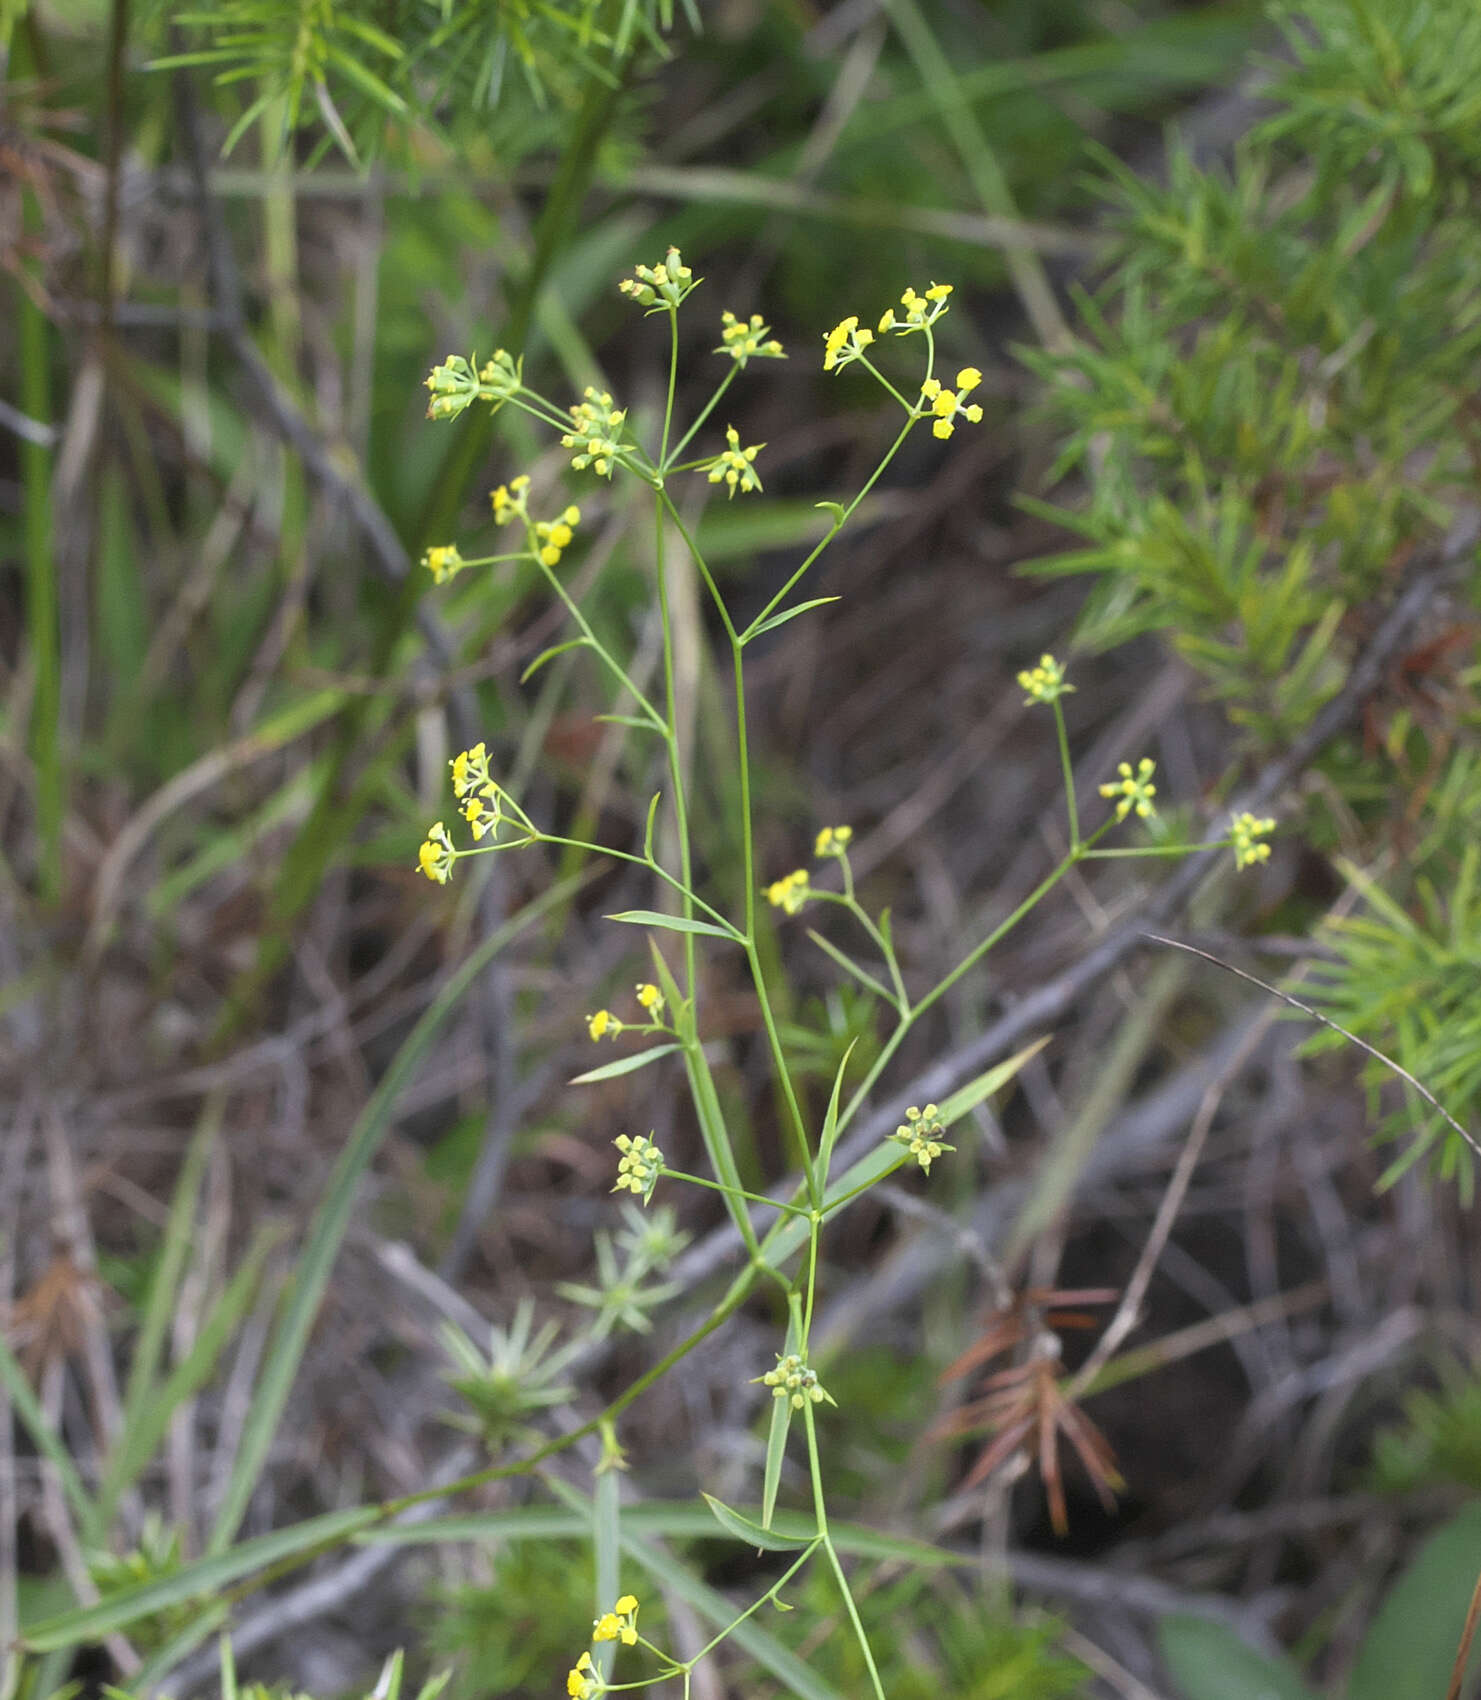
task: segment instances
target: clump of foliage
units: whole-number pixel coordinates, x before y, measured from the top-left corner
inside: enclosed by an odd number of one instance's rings
[[[1103,188],[1115,229],[1112,261],[1099,289],[1081,295],[1082,327],[1071,348],[1026,354],[1070,432],[1055,474],[1084,467],[1089,499],[1078,510],[1032,504],[1082,534],[1084,545],[1037,564],[1038,572],[1096,575],[1082,636],[1104,646],[1151,629],[1165,634],[1245,733],[1252,757],[1285,747],[1342,687],[1379,606],[1421,570],[1452,566],[1414,651],[1401,658],[1361,748],[1339,747],[1306,824],[1313,840],[1353,863],[1370,911],[1332,931],[1336,964],[1322,972],[1316,1001],[1356,1034],[1386,1044],[1463,1119],[1481,1105],[1481,971],[1470,825],[1481,807],[1474,618],[1475,493],[1481,448],[1474,374],[1481,343],[1480,16],[1463,0],[1324,0],[1298,6],[1277,6],[1289,58],[1271,67],[1267,111],[1227,165],[1197,165],[1188,147],[1172,144],[1164,183],[1147,182],[1108,157]],[[1437,1141],[1444,1123],[1415,1105],[1386,1124],[1390,1136],[1414,1134],[1389,1176]],[[1438,1161],[1470,1191],[1469,1154],[1451,1134]]]

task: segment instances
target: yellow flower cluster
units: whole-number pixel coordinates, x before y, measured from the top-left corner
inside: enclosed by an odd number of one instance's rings
[[[508,485],[501,485],[491,492],[491,501],[494,521],[497,526],[504,526],[516,519],[527,521],[527,502],[530,480],[528,475],[519,475],[511,480]]]
[[[955,286],[932,282],[924,296],[917,293],[913,287],[907,287],[900,300],[905,311],[903,319],[889,308],[880,319],[878,327],[881,333],[892,332],[900,336],[922,330],[933,324],[948,310],[947,301]]]
[[[866,349],[875,340],[874,333],[867,329],[860,329],[857,315],[850,315],[838,323],[825,337],[825,351],[823,366],[825,372],[840,369],[854,360],[862,358]]]
[[[426,550],[422,557],[422,563],[431,573],[436,584],[441,584],[455,577],[465,564],[456,544],[432,547]]]
[[[495,832],[503,817],[504,791],[490,776],[486,745],[481,741],[473,747],[460,753],[450,763],[455,795],[463,805],[461,811],[472,830],[475,840],[481,840],[488,832]]]
[[[607,1009],[603,1008],[586,1017],[590,1039],[595,1042],[608,1035],[614,1039],[624,1030],[624,1023]]]
[[[712,352],[729,354],[743,370],[749,358],[786,358],[780,341],[770,337],[770,327],[764,323],[760,314],[752,314],[748,321],[743,321],[727,310],[722,313],[722,344]]]
[[[1036,666],[1018,673],[1017,682],[1026,693],[1025,705],[1051,703],[1074,691],[1075,687],[1067,682],[1063,666],[1051,654],[1045,653]]]
[[[636,1644],[638,1637],[636,1624],[637,1614],[640,1608],[637,1598],[627,1593],[619,1598],[611,1611],[603,1614],[595,1621],[593,1629],[593,1640],[599,1642],[620,1640],[622,1644],[630,1646]]]
[[[604,1692],[604,1685],[594,1667],[590,1652],[582,1652],[576,1664],[568,1674],[566,1687],[569,1700],[593,1700]]]
[[[784,910],[789,915],[798,914],[810,895],[809,878],[806,869],[797,869],[765,888],[764,895],[769,903]]]
[[[445,825],[439,821],[429,828],[427,837],[419,848],[418,864],[421,871],[428,879],[440,884],[447,883],[458,853],[453,846]]]
[[[821,1385],[817,1376],[800,1354],[792,1353],[778,1358],[777,1367],[758,1378],[752,1378],[770,1388],[774,1399],[787,1399],[794,1409],[801,1409],[805,1403],[836,1403]]]
[[[911,1156],[917,1160],[924,1172],[929,1174],[930,1164],[946,1151],[953,1151],[955,1147],[941,1142],[937,1136],[944,1132],[944,1127],[939,1118],[939,1107],[928,1103],[923,1110],[913,1106],[906,1110],[906,1122],[898,1126],[890,1139],[905,1146]]]
[[[816,860],[831,855],[841,858],[845,855],[853,836],[852,826],[842,825],[835,827],[825,827],[817,834],[814,853]]]
[[[640,1196],[646,1205],[655,1188],[664,1166],[663,1154],[650,1135],[633,1138],[626,1135],[618,1136],[614,1142],[620,1154],[617,1182],[612,1191],[628,1190]]]
[[[1258,841],[1275,829],[1276,822],[1273,817],[1258,818],[1246,811],[1235,815],[1231,822],[1230,833],[1235,856],[1236,868],[1243,869],[1267,861],[1271,854],[1271,845]]]
[[[973,424],[980,422],[984,412],[979,404],[967,404],[964,398],[983,381],[981,371],[974,367],[966,367],[957,372],[955,390],[944,388],[938,379],[928,378],[922,385],[922,397],[930,403],[930,412],[934,415],[933,434],[939,439],[948,439],[953,435],[956,419],[961,418]]]
[[[732,498],[738,490],[743,493],[762,490],[762,484],[753,464],[764,443],[741,449],[738,433],[734,426],[727,426],[726,435],[729,446],[709,463],[708,482],[717,484],[723,481],[727,486],[727,495]]]
[[[572,541],[573,529],[580,521],[581,516],[579,508],[572,503],[555,521],[535,523],[534,530],[540,560],[546,567],[553,567],[559,563],[564,550]]]
[[[634,267],[635,277],[622,279],[619,284],[620,291],[638,304],[648,308],[657,307],[668,309],[676,309],[700,282],[693,277],[692,270],[682,262],[680,251],[670,245],[663,261],[652,267],[640,263]]]
[[[570,464],[579,471],[589,466],[598,476],[610,477],[614,466],[621,453],[621,430],[626,418],[626,410],[614,408],[612,396],[588,386],[584,392],[584,399],[569,408],[574,429],[560,438],[562,447],[578,450]]]
[[[1157,787],[1150,781],[1156,765],[1151,758],[1142,757],[1134,774],[1129,762],[1118,763],[1118,780],[1100,785],[1099,790],[1101,797],[1117,799],[1115,814],[1117,821],[1124,820],[1132,810],[1141,818],[1149,818],[1155,814],[1154,799]]]
[[[629,1027],[606,1007],[585,1018],[590,1036],[594,1042],[609,1036],[615,1038]],[[650,983],[640,983],[634,988],[638,1003],[649,1018],[648,1031],[660,1023],[665,1003],[664,995],[657,986]]]

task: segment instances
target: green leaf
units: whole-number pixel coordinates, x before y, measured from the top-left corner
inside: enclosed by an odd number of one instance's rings
[[[65,1612],[31,1627],[22,1638],[27,1651],[43,1651],[92,1643],[147,1616],[218,1591],[259,1569],[324,1548],[335,1547],[381,1518],[377,1506],[365,1506],[309,1519],[268,1535],[245,1541],[228,1550],[189,1564],[172,1574],[119,1590],[96,1605]]]
[[[650,863],[653,859],[653,841],[656,813],[662,796],[662,792],[655,792],[650,802],[645,823],[644,838],[644,856]]]
[[[562,654],[572,650],[587,647],[588,641],[584,635],[547,648],[532,660],[520,675],[520,683],[524,684],[547,663]]]
[[[584,872],[554,885],[504,923],[469,956],[434,999],[400,1047],[359,1118],[333,1170],[329,1188],[296,1265],[290,1299],[269,1348],[207,1549],[210,1554],[222,1554],[233,1538],[264,1466],[340,1246],[351,1219],[359,1182],[391,1129],[398,1102],[431,1044],[470,987],[498,951],[567,899],[586,879]]]
[[[769,617],[748,630],[742,642],[748,643],[762,634],[776,629],[809,610],[840,600],[840,596],[826,596],[812,599]]]
[[[1427,1541],[1385,1599],[1360,1648],[1349,1684],[1349,1700],[1430,1700],[1445,1694],[1473,1590],[1481,1569],[1481,1504],[1472,1504]],[[1468,1667],[1473,1673],[1481,1656],[1481,1644],[1475,1644]]]
[[[1158,1624],[1158,1646],[1184,1700],[1312,1700],[1312,1694],[1289,1661],[1273,1659],[1253,1649],[1226,1625],[1189,1615],[1169,1615]],[[1401,1700],[1395,1691],[1386,1700]]]
[[[895,996],[884,984],[858,965],[844,952],[815,930],[808,929],[808,938],[839,966],[869,989],[873,991],[891,1005],[897,1007]]]
[[[850,1056],[858,1041],[851,1041],[839,1063],[825,1117],[814,1167],[817,1196],[826,1193],[829,1167],[838,1132],[838,1118],[843,1080]]]
[[[939,1120],[948,1128],[1008,1082],[1048,1043],[1051,1035],[1045,1035],[1013,1056],[999,1063],[951,1095],[939,1108]]]
[[[606,919],[629,924],[649,926],[663,930],[713,937],[737,943],[742,942],[738,934],[732,929],[680,916],[674,916],[648,910],[632,910],[608,915]]]
[[[716,1520],[728,1533],[749,1546],[768,1551],[794,1551],[809,1544],[816,1536],[800,1537],[783,1535],[743,1516],[709,1494],[702,1496]]]
[[[623,1057],[572,1078],[567,1084],[587,1084],[618,1077],[638,1070],[661,1057],[676,1051],[681,1047],[674,1043],[667,1043]]]

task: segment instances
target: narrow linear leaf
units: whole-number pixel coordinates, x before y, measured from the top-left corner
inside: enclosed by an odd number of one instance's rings
[[[816,1534],[806,1537],[788,1536],[766,1528],[735,1511],[709,1494],[701,1495],[715,1519],[726,1532],[748,1545],[760,1550],[775,1551],[794,1551],[808,1544]]]
[[[797,617],[815,608],[840,600],[839,596],[828,596],[809,600],[768,618],[748,631],[743,642],[748,643],[763,634],[777,629]]]
[[[940,1106],[939,1119],[947,1127],[961,1118],[1012,1079],[1049,1041],[1052,1035],[1045,1035],[1013,1056],[1004,1060],[955,1092]]]
[[[657,810],[662,796],[662,792],[655,792],[650,802],[645,823],[644,840],[644,856],[650,863],[653,859],[653,840]]]
[[[789,1398],[772,1399],[763,1481],[763,1495],[761,1511],[761,1525],[766,1531],[771,1532],[788,1434],[793,1413]]]
[[[676,1043],[668,1043],[622,1057],[611,1062],[572,1078],[567,1084],[587,1084],[614,1078],[636,1071],[664,1056],[680,1049]]]
[[[649,910],[633,910],[607,915],[605,919],[630,924],[648,926],[663,930],[713,937],[736,943],[742,942],[734,930],[689,918],[669,915]]]
[[[333,1170],[329,1187],[296,1267],[290,1300],[270,1346],[207,1547],[208,1554],[219,1555],[231,1544],[265,1464],[315,1319],[331,1269],[351,1219],[358,1184],[392,1126],[397,1103],[439,1031],[478,976],[498,952],[574,893],[588,876],[582,872],[557,883],[509,919],[475,950],[439,993],[402,1044],[359,1118]]]
[[[851,1054],[858,1041],[851,1041],[839,1063],[824,1121],[815,1164],[816,1188],[818,1195],[826,1192],[829,1166],[838,1131],[838,1120],[843,1080]]]
[[[41,1652],[94,1642],[149,1615],[212,1594],[266,1566],[342,1542],[376,1521],[382,1514],[376,1506],[366,1506],[313,1518],[264,1536],[248,1539],[227,1551],[198,1560],[169,1575],[119,1590],[94,1606],[75,1609],[42,1621],[24,1633],[23,1644],[27,1650]]]
[[[879,980],[862,968],[840,949],[815,930],[807,929],[810,940],[844,970],[893,1006],[896,1002],[894,994]]]
[[[547,648],[535,657],[521,673],[519,682],[523,684],[550,661],[569,651],[586,647],[588,641],[584,635]]]

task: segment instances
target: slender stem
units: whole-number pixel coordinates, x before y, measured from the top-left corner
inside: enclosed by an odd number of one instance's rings
[[[682,438],[660,461],[660,470],[665,474],[677,470],[675,463],[718,404],[734,380],[739,367],[732,360],[731,367],[708,401],[696,416]]]
[[[898,453],[911,431],[918,422],[918,416],[912,413],[879,464],[857,494],[843,509],[836,522],[740,636],[740,642],[744,645],[787,597],[851,517]]]
[[[820,1539],[828,1556],[867,1668],[876,1700],[886,1700],[882,1683],[866,1633],[838,1554],[828,1532],[826,1507],[817,1442],[813,1404],[804,1403],[804,1415],[815,1510]]]
[[[667,724],[626,671],[600,640],[579,607],[551,568],[540,559],[538,548],[532,548],[533,559],[594,651],[649,718],[655,730],[665,735],[669,732]]]
[[[731,1197],[737,1197],[788,1214],[811,1219],[813,1211],[764,1195],[757,1194],[685,1172],[663,1167],[662,1177],[679,1181],[716,1191]]]
[[[1071,854],[1077,852],[1080,846],[1079,817],[1072,764],[1068,744],[1067,731],[1060,700],[1056,697],[1051,704],[1053,711],[1065,790]]]

